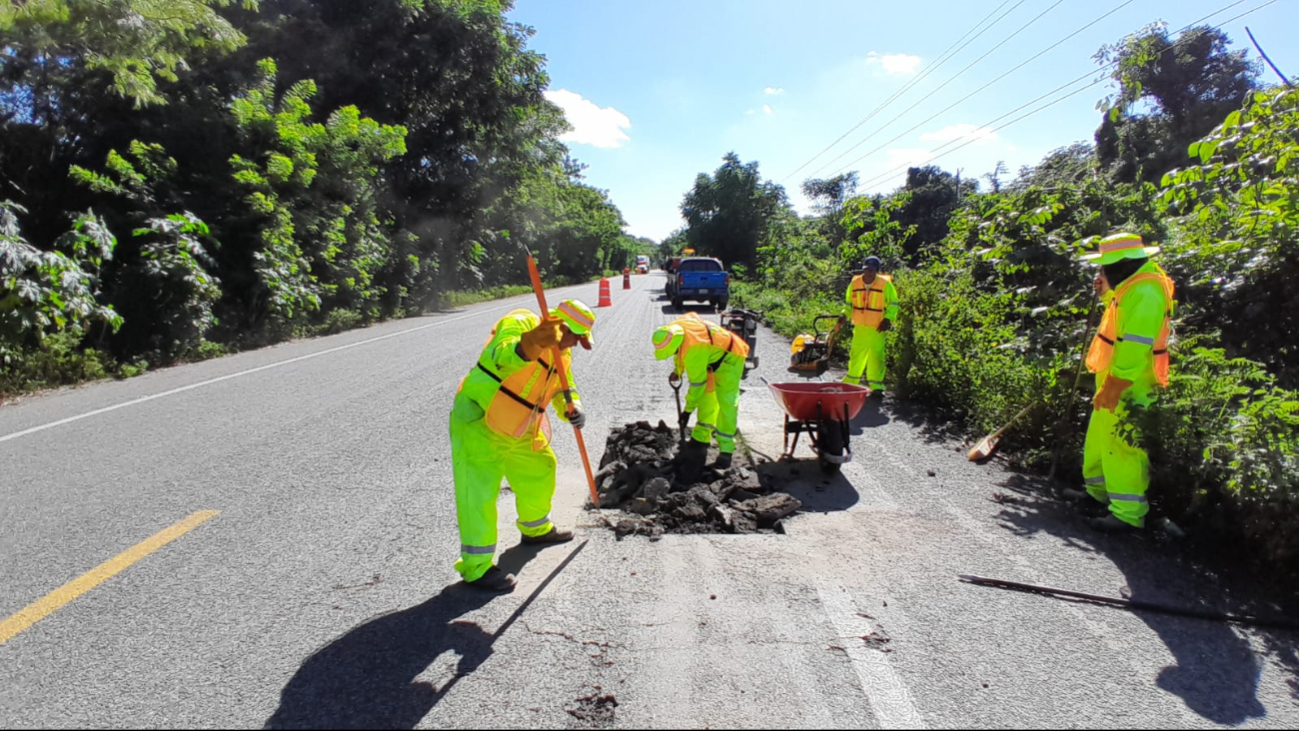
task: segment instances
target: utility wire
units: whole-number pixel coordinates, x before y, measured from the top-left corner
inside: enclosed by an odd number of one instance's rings
[[[844,166],[848,168],[869,156],[894,143],[973,97],[981,93],[998,82],[1037,59],[1062,45],[1088,29],[1136,1],[1127,0],[1118,6],[1022,62],[989,82],[892,138]],[[1239,3],[1247,0],[1238,0]]]
[[[1107,80],[1103,77],[1089,84],[1017,118],[990,130],[996,132],[1104,82]],[[997,122],[1087,78],[1096,72],[1089,72],[983,125],[976,130],[982,130]],[[1237,1],[1181,28],[1177,33],[1183,33],[1202,22],[1249,0],[1237,0]],[[1274,4],[1279,0],[1270,0],[1223,22],[1212,29],[1220,29],[1227,24],[1252,14],[1270,5]],[[873,177],[859,185],[864,188],[890,177],[896,172],[914,165],[905,164]],[[957,147],[932,157],[923,164],[929,164],[978,141],[976,136]],[[1159,51],[1159,53],[1175,48],[1199,36],[1195,35],[1182,38]],[[935,153],[960,141],[963,137],[944,144],[930,152]],[[1101,69],[1116,65],[1116,61]]]
[[[1057,0],[1053,4],[1016,30],[1016,31],[962,69],[913,105],[912,109],[925,102],[989,55],[1003,47],[1021,33],[1064,2],[1064,0]],[[832,160],[813,173],[815,175],[834,164],[865,143],[907,114],[910,110],[909,108],[893,118]]]
[[[782,180],[787,181],[827,152],[869,121],[898,97],[913,88],[958,53],[1026,1],[1021,0],[1012,8],[958,48],[957,46],[1008,4],[1012,0],[1004,0],[1001,4],[952,44],[936,59],[927,66],[920,76],[910,81],[873,109],[869,114],[814,156],[805,162]]]

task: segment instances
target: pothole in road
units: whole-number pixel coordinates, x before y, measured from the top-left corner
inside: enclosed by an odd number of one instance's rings
[[[596,480],[602,508],[619,508],[630,515],[605,522],[620,538],[639,534],[655,539],[666,533],[689,534],[720,533],[746,534],[783,532],[783,520],[803,506],[800,501],[763,483],[752,463],[737,452],[731,467],[725,471],[711,468],[709,450],[690,442],[683,448],[677,440],[678,432],[661,421],[656,425],[643,421],[612,429]]]

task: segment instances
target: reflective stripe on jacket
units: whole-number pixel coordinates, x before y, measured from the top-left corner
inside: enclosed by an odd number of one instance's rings
[[[878,327],[884,319],[895,320],[898,309],[898,295],[889,275],[877,274],[868,287],[861,274],[854,277],[847,291],[846,300],[853,325]]]
[[[1172,333],[1175,288],[1172,281],[1154,261],[1148,263],[1114,289],[1112,299],[1107,304],[1101,324],[1089,350],[1086,363],[1092,373],[1108,373],[1135,383],[1145,374],[1153,373],[1154,381],[1165,388],[1168,384],[1169,368],[1168,344]]]
[[[686,399],[685,410],[692,411],[707,389],[711,373],[716,370],[726,357],[736,357],[743,361],[749,356],[750,348],[743,338],[716,324],[705,322],[694,313],[689,313],[671,323],[681,326],[685,333],[682,344],[675,357],[676,372],[684,375],[689,382],[689,389]]]
[[[559,414],[565,414],[562,386],[550,353],[543,354],[537,361],[528,362],[518,356],[516,349],[522,335],[538,325],[541,318],[527,310],[521,309],[510,312],[496,324],[475,366],[462,381],[460,389],[483,409],[487,425],[494,431],[504,436],[520,439],[532,434],[535,448],[540,449],[550,442],[551,432],[547,411],[552,402]],[[571,353],[566,350],[561,353],[567,369],[571,364]],[[571,367],[568,371],[570,389],[573,385]],[[575,404],[579,401],[574,393]]]

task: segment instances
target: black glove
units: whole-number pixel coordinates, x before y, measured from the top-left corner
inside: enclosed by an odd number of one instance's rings
[[[689,410],[685,412],[683,412],[679,420],[679,429],[684,434],[687,430],[692,414]]]
[[[893,329],[893,322],[887,319],[882,321],[878,327],[878,332],[887,332]]]
[[[568,419],[569,423],[578,429],[584,428],[586,417],[584,412],[580,409],[575,409],[572,413],[568,415]]]

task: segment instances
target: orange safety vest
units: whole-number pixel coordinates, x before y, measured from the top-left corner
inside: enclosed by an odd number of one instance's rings
[[[684,365],[687,351],[693,346],[705,344],[712,345],[725,351],[722,355],[708,365],[710,372],[716,370],[727,354],[734,354],[746,360],[750,350],[746,341],[731,331],[717,325],[703,321],[696,315],[680,318],[676,323],[684,329],[685,335],[677,356]]]
[[[550,403],[563,387],[554,366],[543,357],[526,365],[504,380],[492,369],[479,360],[476,367],[497,382],[499,386],[486,411],[485,418],[487,425],[500,434],[514,438],[522,438],[532,431],[535,449],[548,444],[553,435],[547,411]],[[571,354],[566,350],[562,354],[566,368],[571,367]],[[488,344],[497,335],[494,329],[487,339]],[[545,441],[539,439],[542,434]]]
[[[1091,345],[1086,362],[1089,372],[1098,373],[1107,370],[1111,362],[1115,345],[1120,338],[1117,333],[1118,312],[1122,299],[1131,287],[1142,282],[1154,281],[1159,283],[1166,296],[1165,316],[1159,332],[1152,345],[1154,369],[1157,382],[1162,387],[1168,386],[1169,366],[1168,344],[1172,331],[1172,321],[1175,287],[1171,279],[1161,269],[1157,272],[1146,272],[1133,275],[1123,282],[1115,289],[1113,298],[1106,309],[1098,332]]]
[[[863,325],[871,327],[878,327],[884,319],[886,310],[885,291],[886,285],[892,281],[890,276],[877,273],[875,278],[868,289],[861,275],[855,276],[851,283],[852,303],[852,321],[854,325]]]

